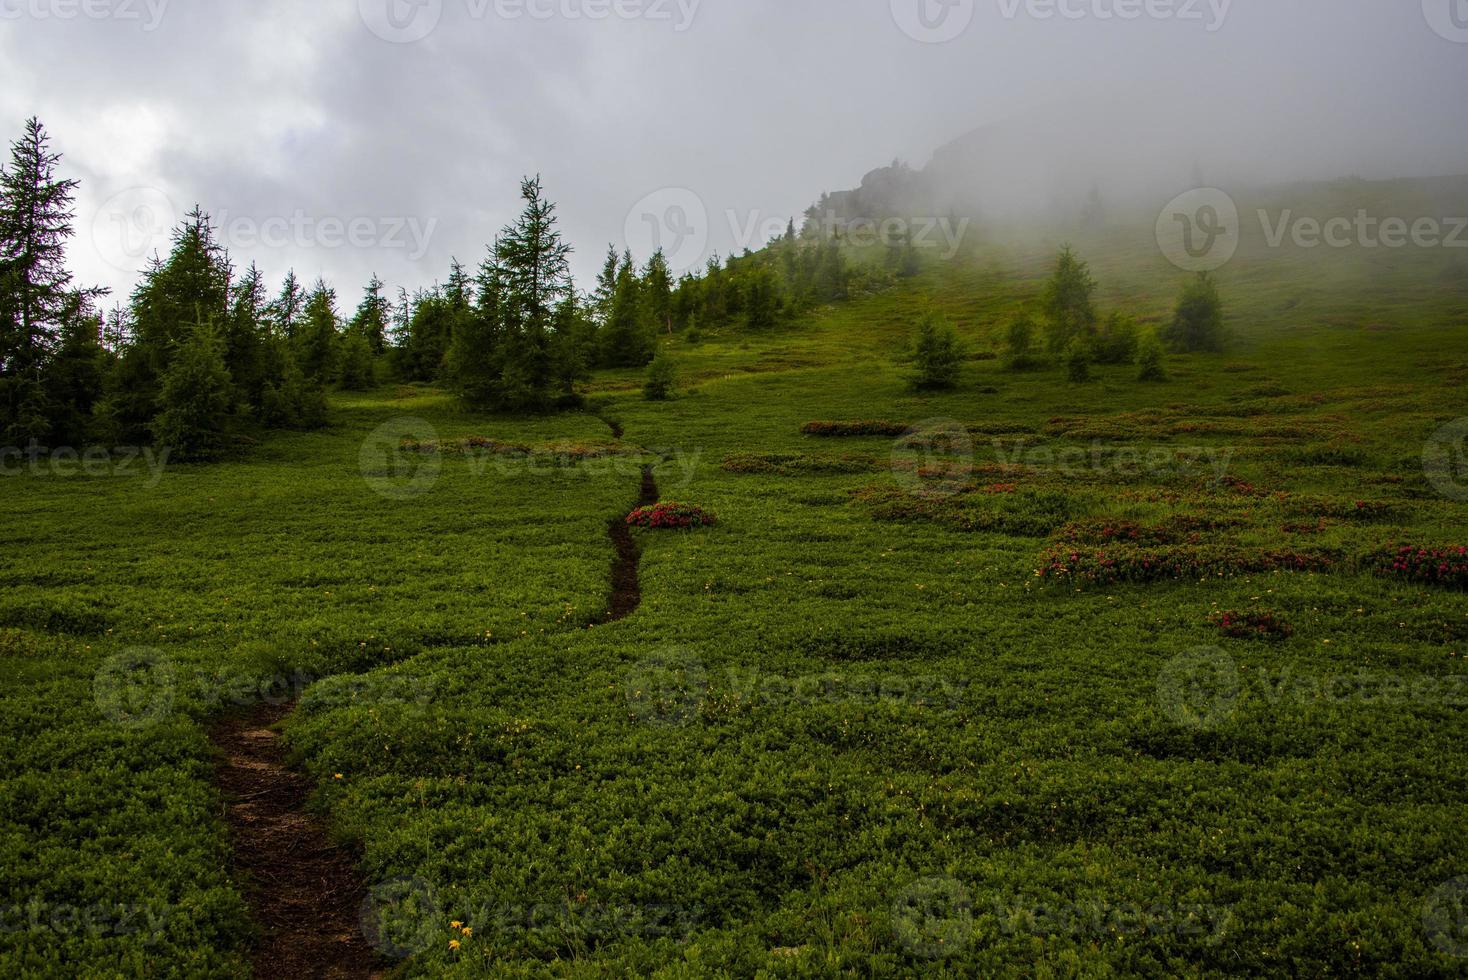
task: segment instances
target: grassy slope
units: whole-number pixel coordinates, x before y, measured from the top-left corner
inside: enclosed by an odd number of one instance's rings
[[[1034,579],[1049,526],[1092,516],[1156,523],[1179,513],[1237,519],[1213,539],[1240,550],[1283,543],[1359,554],[1391,541],[1464,542],[1462,507],[1430,493],[1421,475],[1421,443],[1440,422],[1465,414],[1464,267],[1438,255],[1244,254],[1221,276],[1239,341],[1225,358],[1174,358],[1171,383],[1140,388],[1119,368],[1084,388],[972,361],[961,392],[925,398],[908,394],[890,357],[925,303],[949,312],[976,349],[991,348],[1009,312],[1034,296],[1052,243],[979,254],[771,337],[718,337],[678,352],[693,389],[665,406],[639,401],[630,374],[599,377],[598,397],[639,445],[676,449],[697,467],[660,466],[664,496],[712,508],[722,523],[708,532],[646,536],[643,609],[617,626],[583,630],[603,602],[610,551],[603,525],[636,496],[635,471],[473,471],[451,459],[430,493],[401,503],[373,495],[359,476],[358,447],[376,424],[405,414],[429,418],[442,432],[525,442],[606,441],[607,428],[587,415],[523,423],[461,418],[435,396],[382,393],[345,403],[331,434],[275,438],[245,463],[169,470],[156,490],[128,482],[9,478],[4,506],[13,557],[2,562],[4,810],[2,904],[138,902],[166,913],[161,935],[85,938],[49,928],[0,936],[5,972],[239,973],[240,900],[224,874],[201,721],[221,709],[199,695],[197,671],[324,674],[383,666],[408,704],[326,682],[310,690],[289,733],[340,833],[360,844],[371,881],[411,875],[433,891],[435,910],[408,974],[836,973],[1461,973],[1422,929],[1424,897],[1468,868],[1463,706],[1270,696],[1264,678],[1377,672],[1436,679],[1460,673],[1468,627],[1460,596],[1356,574],[1266,574],[1074,589]],[[1290,499],[1245,497],[1192,480],[1026,470],[1014,495],[968,495],[916,512],[879,506],[910,479],[891,469],[892,439],[812,440],[798,431],[807,419],[883,418],[1029,427],[1034,446],[1091,448],[1046,423],[1067,416],[1129,445],[1199,445],[1233,453],[1229,474]],[[140,644],[163,651],[180,676],[169,720],[134,732],[105,721],[93,700],[92,676],[108,656]],[[1158,673],[1181,652],[1222,644],[1246,683],[1238,711],[1214,732],[1179,727],[1159,703]],[[1182,278],[1159,259],[1120,240],[1082,243],[1112,303],[1159,317]],[[1028,926],[1014,918],[1032,906],[1160,909],[1151,932]],[[1209,612],[1262,605],[1282,613],[1297,629],[1283,644],[1220,640]],[[733,473],[718,464],[733,453],[787,454],[807,468],[843,455],[870,457],[869,473]],[[1011,534],[955,531],[953,515],[1011,520]],[[1290,537],[1279,528],[1342,505],[1319,533]],[[791,698],[788,681],[815,678],[844,696]],[[1352,448],[1350,466],[1306,465],[1323,446]],[[1394,508],[1368,521],[1349,514],[1363,498]],[[452,955],[450,919],[477,931]],[[1169,434],[1171,423],[1203,420],[1213,433]],[[1242,402],[1271,406],[1257,416],[1224,415]],[[980,466],[998,454],[982,434],[974,445]]]

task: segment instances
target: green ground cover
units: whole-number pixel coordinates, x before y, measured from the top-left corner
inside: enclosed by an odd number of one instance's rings
[[[1462,498],[1428,479],[1422,453],[1440,427],[1468,414],[1465,264],[1449,258],[1242,254],[1221,278],[1235,339],[1226,355],[1169,358],[1169,382],[1140,386],[1129,368],[1095,368],[1095,382],[1072,386],[1058,369],[1013,374],[975,356],[953,394],[913,395],[892,356],[929,304],[947,314],[974,353],[997,350],[1008,316],[1036,295],[1053,242],[968,255],[885,294],[832,308],[779,333],[669,342],[685,384],[672,402],[643,402],[637,375],[606,371],[593,381],[593,409],[625,427],[624,443],[593,413],[521,421],[463,415],[437,391],[392,388],[337,399],[329,432],[273,436],[239,462],[99,478],[26,473],[3,478],[7,547],[0,561],[0,846],[1,968],[8,975],[241,976],[250,934],[213,788],[205,723],[236,704],[304,691],[287,733],[333,831],[359,848],[403,975],[1458,975],[1468,971],[1462,895],[1449,884],[1467,873],[1467,613],[1459,579],[1436,585],[1393,572],[1390,548],[1468,545]],[[689,531],[641,531],[643,606],[628,620],[600,627],[613,553],[605,525],[636,502],[643,449],[659,452],[661,496],[717,514],[717,525]],[[1182,278],[1155,255],[1083,242],[1110,306],[1160,319]],[[806,423],[862,419],[913,426],[908,436],[811,436]],[[1214,616],[1268,613],[1289,635],[1235,638]]]

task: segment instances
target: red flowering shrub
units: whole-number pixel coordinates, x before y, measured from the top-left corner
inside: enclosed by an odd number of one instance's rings
[[[1267,610],[1231,611],[1214,612],[1209,621],[1217,627],[1224,636],[1236,639],[1253,639],[1282,640],[1294,635],[1294,628],[1276,613]]]
[[[1036,577],[1055,581],[1102,585],[1123,582],[1146,582],[1171,579],[1187,579],[1278,571],[1328,571],[1338,564],[1336,557],[1326,552],[1274,551],[1243,549],[1233,546],[1188,545],[1165,547],[1147,547],[1119,544],[1110,548],[1084,549],[1069,545],[1054,546],[1043,553]]]
[[[715,525],[717,521],[714,515],[706,512],[697,506],[672,502],[662,502],[650,507],[638,508],[627,516],[626,523],[630,526],[654,529],[688,529]]]
[[[821,437],[890,436],[906,435],[912,427],[905,423],[882,420],[838,421],[818,421],[807,422],[802,428],[802,432],[807,435]]]
[[[1089,544],[1104,545],[1116,542],[1145,545],[1202,544],[1204,535],[1224,529],[1238,526],[1240,521],[1230,518],[1217,518],[1186,514],[1177,514],[1156,525],[1148,526],[1127,520],[1106,520],[1092,519],[1069,524],[1060,530],[1058,538],[1070,544]]]
[[[1460,546],[1432,548],[1401,546],[1374,556],[1368,562],[1381,575],[1429,584],[1451,589],[1462,590],[1468,589],[1468,547]]]

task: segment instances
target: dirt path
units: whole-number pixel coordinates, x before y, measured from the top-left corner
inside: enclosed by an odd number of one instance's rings
[[[209,734],[220,755],[216,780],[227,808],[225,815],[235,846],[234,871],[245,879],[242,883],[255,921],[264,933],[253,958],[254,975],[262,978],[352,980],[386,975],[362,933],[358,915],[367,890],[357,875],[352,853],[332,843],[322,826],[305,811],[311,789],[308,779],[287,769],[285,748],[272,728],[292,711],[295,705],[267,705],[221,721]]]
[[[234,840],[234,872],[240,876],[252,914],[263,934],[252,963],[257,978],[359,980],[386,976],[386,970],[363,935],[359,914],[367,892],[349,850],[332,843],[323,826],[306,811],[312,789],[308,779],[288,769],[286,751],[274,728],[294,710],[294,704],[267,705],[222,720],[208,734],[219,755],[215,780],[226,805],[225,819]],[[604,623],[614,623],[631,615],[641,603],[639,572],[641,552],[624,517],[612,519],[608,529],[616,552],[611,575],[611,591]],[[644,465],[637,507],[651,506],[660,500],[653,465]],[[617,439],[622,437],[621,425],[609,422]]]
[[[617,517],[609,523],[609,533],[616,552],[611,573],[611,591],[604,623],[613,623],[629,617],[639,606],[641,601],[640,574],[641,552],[624,517]],[[642,468],[642,479],[638,507],[652,506],[659,501],[659,493],[652,464]]]

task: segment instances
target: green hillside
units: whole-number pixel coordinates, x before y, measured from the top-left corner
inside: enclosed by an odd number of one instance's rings
[[[1232,340],[1222,355],[1169,355],[1165,383],[1139,383],[1133,366],[1095,366],[1091,383],[1072,384],[1058,366],[1011,373],[998,360],[1010,318],[1035,304],[1063,239],[1091,263],[1099,306],[1162,324],[1187,276],[1159,255],[1148,225],[975,238],[964,251],[879,294],[825,307],[768,333],[728,329],[663,339],[680,376],[672,401],[644,401],[641,370],[596,372],[587,411],[524,420],[464,413],[446,393],[421,385],[333,395],[331,427],[319,433],[274,433],[240,460],[97,477],[8,461],[0,510],[11,546],[0,560],[0,857],[5,863],[0,969],[6,976],[245,976],[252,932],[213,778],[210,723],[271,698],[302,697],[284,731],[322,820],[358,854],[385,968],[402,976],[1463,975],[1467,775],[1467,484],[1440,430],[1468,413],[1468,251],[1273,248],[1251,236],[1218,277]],[[643,464],[654,464],[660,496],[716,515],[712,528],[633,531],[641,548],[639,609],[605,624],[614,547],[606,528],[636,503]],[[956,391],[914,394],[899,355],[926,310],[946,315],[968,350]],[[1296,208],[1337,213],[1330,189],[1312,188]]]

